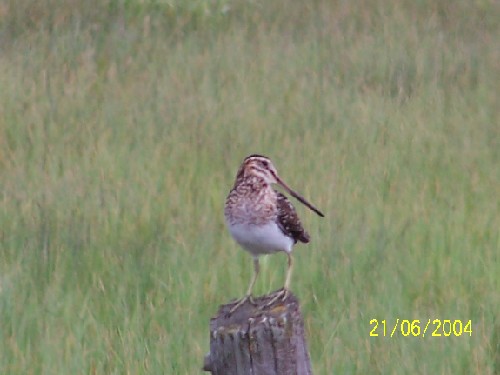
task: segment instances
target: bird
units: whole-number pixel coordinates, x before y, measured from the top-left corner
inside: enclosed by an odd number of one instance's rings
[[[310,240],[310,236],[304,228],[293,205],[284,194],[273,188],[274,183],[281,186],[286,192],[320,216],[324,218],[324,214],[286,184],[278,174],[276,167],[268,157],[257,154],[246,156],[237,172],[234,184],[226,199],[224,210],[225,223],[231,235],[236,242],[253,257],[253,264],[254,272],[246,293],[244,297],[236,301],[230,311],[232,313],[247,301],[253,304],[252,291],[259,273],[259,256],[283,251],[287,256],[287,268],[284,286],[265,306],[270,306],[280,298],[285,301],[289,291],[293,266],[293,259],[292,254],[293,246],[299,242],[307,244]]]

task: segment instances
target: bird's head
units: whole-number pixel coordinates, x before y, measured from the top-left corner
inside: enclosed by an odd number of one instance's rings
[[[239,170],[237,175],[237,179],[243,178],[247,178],[251,176],[254,176],[262,179],[265,183],[270,184],[278,183],[278,178],[277,171],[272,162],[269,158],[261,155],[254,154],[245,158]]]
[[[320,211],[307,201],[299,194],[290,188],[279,176],[275,167],[272,162],[268,157],[256,154],[253,154],[245,158],[237,173],[236,181],[254,176],[258,177],[268,184],[277,184],[281,186],[291,195],[297,199],[302,203],[322,217],[325,216]]]

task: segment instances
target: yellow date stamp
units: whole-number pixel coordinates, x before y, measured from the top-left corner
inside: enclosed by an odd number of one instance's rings
[[[426,335],[432,337],[448,337],[453,336],[458,337],[464,335],[472,336],[472,320],[450,319],[432,319],[422,320],[416,319],[410,320],[397,318],[395,321],[389,322],[385,319],[381,320],[377,319],[371,319],[369,323],[371,328],[369,333],[370,337],[393,337],[400,334],[405,337],[411,336],[424,338]]]

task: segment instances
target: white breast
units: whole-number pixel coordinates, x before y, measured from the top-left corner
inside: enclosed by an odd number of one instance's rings
[[[294,244],[293,239],[284,235],[275,222],[271,222],[261,225],[250,224],[246,223],[236,224],[230,224],[226,222],[229,230],[234,239],[246,250],[255,256],[260,255],[274,253],[280,251],[291,252]]]

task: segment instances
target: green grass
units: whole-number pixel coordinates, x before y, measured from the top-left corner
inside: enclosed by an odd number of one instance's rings
[[[7,0],[0,4],[0,182],[0,374],[198,374],[209,345],[208,324],[220,304],[242,295],[251,275],[251,258],[237,247],[223,225],[223,203],[242,158],[253,152],[270,155],[284,179],[326,213],[323,220],[299,205],[297,209],[313,239],[309,246],[298,246],[292,289],[301,300],[315,374],[497,374],[500,370],[500,189],[500,119],[498,107],[499,53],[498,7],[493,1],[343,2],[313,1],[119,1]],[[369,337],[371,319],[472,320],[472,334],[459,337]],[[265,259],[255,292],[262,294],[282,286],[286,257],[277,255]]]

